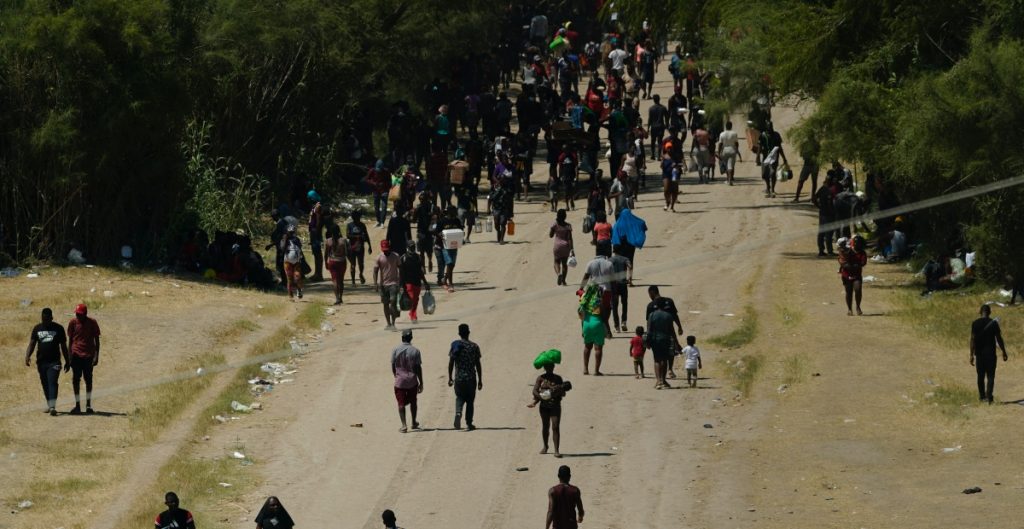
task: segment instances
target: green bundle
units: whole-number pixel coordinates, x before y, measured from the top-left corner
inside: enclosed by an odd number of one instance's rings
[[[532,363],[536,370],[548,365],[560,364],[561,358],[561,351],[554,349],[549,349],[539,354]]]

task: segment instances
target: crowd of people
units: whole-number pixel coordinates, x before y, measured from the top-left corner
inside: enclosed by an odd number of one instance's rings
[[[515,208],[536,198],[555,215],[548,231],[557,286],[566,286],[581,247],[593,246],[594,258],[584,265],[577,292],[584,375],[601,376],[607,341],[615,333],[629,334],[628,353],[637,379],[646,380],[645,355],[652,352],[654,389],[673,388],[677,356],[685,369],[687,387],[697,387],[703,360],[694,335],[685,336],[676,303],[651,285],[642,325],[629,328],[629,295],[636,269],[636,252],[645,246],[649,226],[636,213],[638,194],[648,186],[647,161],[659,164],[665,211],[676,211],[683,175],[694,174],[699,185],[713,182],[717,171],[732,187],[741,153],[739,134],[730,120],[711,119],[701,103],[713,76],[680,46],[666,56],[647,28],[632,36],[617,27],[598,35],[580,34],[568,20],[550,32],[546,16],[531,16],[522,50],[506,42],[478,56],[452,80],[437,79],[425,88],[423,100],[430,116],[417,116],[409,102],[396,101],[386,127],[388,146],[369,166],[359,184],[372,198],[372,228],[385,230],[376,247],[363,217],[370,212],[331,207],[315,188],[270,213],[275,224],[265,251],[274,250],[276,275],[266,268],[247,233],[216,232],[211,243],[200,229],[189,232],[175,260],[178,269],[233,283],[283,289],[292,300],[301,300],[308,284],[323,281],[326,268],[336,306],[344,303],[345,288],[366,285],[366,256],[370,256],[372,287],[379,296],[387,329],[394,329],[403,312],[412,324],[434,309],[432,283],[452,295],[457,290],[454,275],[459,252],[488,232],[502,245],[516,235]],[[880,176],[869,177],[868,193],[857,191],[852,172],[835,161],[818,187],[817,152],[807,150],[793,201],[798,203],[806,181],[819,218],[818,256],[837,258],[848,314],[860,316],[867,242],[854,225],[874,204],[882,211],[898,205]],[[99,327],[81,304],[65,331],[47,307],[30,337],[26,366],[34,351],[49,414],[55,415],[59,372],[74,370],[75,406],[70,413],[81,413],[79,383],[86,380],[85,413],[92,413],[92,372],[99,360]],[[447,381],[454,394],[454,429],[476,430],[475,401],[483,386],[481,346],[470,340],[470,325],[461,323],[448,351]],[[553,348],[538,355],[532,365],[538,370],[528,406],[539,410],[543,453],[562,458],[560,424],[564,402],[573,385],[556,373],[562,352]],[[413,343],[414,330],[406,328],[390,357],[401,432],[419,429],[418,398],[424,392],[423,354]],[[778,177],[788,178],[789,164],[780,134],[766,115],[748,122],[748,141],[764,182],[764,197],[775,198]],[[1007,357],[998,325],[986,305],[972,327],[971,364],[977,363],[980,398],[992,402],[996,343]],[[575,529],[585,516],[579,489],[569,484],[570,468],[558,469],[559,484],[550,489],[547,527]],[[910,250],[902,216],[874,218],[878,254],[891,261],[909,257]],[[929,290],[959,286],[968,276],[960,254],[940,256],[923,270]],[[195,528],[191,513],[180,508],[176,493],[165,496],[166,510],[156,518],[156,528]],[[294,522],[277,497],[271,496],[259,511],[257,529],[294,527]],[[673,81],[672,96],[663,104],[652,83],[664,62]],[[567,217],[584,198],[585,212],[578,237]],[[390,509],[381,515],[386,528],[396,528],[396,515]],[[640,100],[651,100],[645,121],[640,112]],[[609,166],[609,179],[599,166],[602,152]],[[512,81],[520,81],[522,91],[511,97]],[[545,178],[535,167],[548,164]]]

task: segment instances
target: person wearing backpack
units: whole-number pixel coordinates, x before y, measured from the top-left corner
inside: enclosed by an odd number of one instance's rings
[[[410,306],[408,310],[409,316],[412,323],[418,323],[418,316],[417,311],[422,289],[430,290],[429,283],[425,276],[423,262],[414,247],[410,246],[404,255],[402,255],[399,261],[399,276],[403,291],[410,298]]]
[[[683,87],[684,71],[684,59],[681,47],[677,45],[669,66],[669,72],[671,73],[673,80],[673,87],[677,92],[681,91]]]
[[[303,259],[303,255],[301,242],[296,233],[296,225],[290,223],[286,229],[286,234],[281,240],[281,249],[284,256],[284,267],[287,280],[287,287],[289,298],[293,298],[296,294],[298,299],[302,299],[303,275],[302,265]]]

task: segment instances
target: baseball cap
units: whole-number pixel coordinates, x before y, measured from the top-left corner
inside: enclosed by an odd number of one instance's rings
[[[85,315],[88,313],[88,309],[86,305],[84,304],[78,304],[75,309],[75,314],[78,314]]]
[[[401,334],[402,338],[410,338],[414,335],[412,329],[404,329]]]
[[[380,247],[382,251],[389,251],[391,247],[390,242],[387,240],[382,240],[380,243]]]

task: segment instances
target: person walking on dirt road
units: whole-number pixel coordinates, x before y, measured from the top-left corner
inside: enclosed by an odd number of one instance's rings
[[[405,255],[401,256],[399,263],[399,269],[400,283],[404,292],[410,299],[409,315],[411,323],[418,323],[418,317],[417,311],[422,289],[430,290],[429,282],[426,278],[424,272],[423,263],[414,246],[410,245]]]
[[[51,308],[46,307],[41,312],[41,323],[36,325],[31,331],[30,340],[26,353],[25,360],[26,367],[30,366],[30,358],[38,345],[38,353],[36,359],[38,373],[48,408],[48,413],[52,416],[58,415],[55,408],[58,392],[58,382],[61,366],[61,356],[65,365],[70,365],[70,360],[65,330],[63,326],[54,322]]]
[[[410,408],[413,429],[419,429],[420,425],[417,421],[417,395],[423,391],[423,378],[420,351],[411,344],[413,333],[411,329],[406,329],[401,334],[402,343],[392,351],[391,367],[394,378],[394,389],[402,425],[400,432],[405,434],[408,430],[406,416],[406,405]]]
[[[536,379],[532,393],[534,401],[526,407],[533,408],[539,406],[539,411],[542,424],[542,433],[543,447],[539,454],[547,454],[549,449],[549,434],[554,445],[554,457],[560,458],[560,430],[561,402],[567,391],[571,389],[571,384],[563,381],[562,377],[554,373],[554,368],[561,360],[561,351],[551,349],[541,353],[533,362],[535,368],[545,370]]]
[[[392,510],[388,509],[382,512],[382,521],[384,525],[385,529],[402,529],[397,526],[396,515]]]
[[[647,289],[651,300],[646,309],[645,318],[649,319],[651,315],[659,305],[663,306],[668,313],[672,316],[674,325],[676,326],[678,336],[682,336],[683,330],[678,314],[678,310],[671,298],[661,296],[657,285],[652,285]],[[674,371],[674,354],[668,358],[668,378],[672,379],[676,378]]]
[[[549,502],[546,520],[546,529],[577,529],[579,523],[583,523],[584,509],[579,488],[570,484],[571,472],[569,466],[563,465],[558,468],[559,483],[550,489],[548,494]]]
[[[75,310],[75,319],[71,320],[67,327],[67,333],[71,355],[71,361],[64,367],[66,373],[70,368],[73,372],[73,389],[75,397],[75,406],[70,413],[76,415],[82,413],[80,402],[80,382],[84,377],[86,386],[86,414],[95,413],[90,404],[93,386],[93,369],[99,363],[100,345],[100,329],[96,320],[88,317],[88,307],[84,304],[78,304]]]
[[[303,296],[302,290],[303,286],[303,267],[304,257],[301,242],[296,233],[297,229],[296,225],[289,224],[286,228],[286,232],[280,243],[280,247],[284,255],[284,268],[287,281],[287,289],[290,299],[293,300],[295,295],[301,300]]]
[[[462,323],[458,328],[459,340],[452,342],[449,354],[448,377],[448,386],[454,387],[456,407],[454,422],[454,429],[461,429],[461,422],[464,404],[467,432],[476,429],[473,423],[474,415],[474,403],[477,390],[482,390],[482,372],[480,347],[469,339],[470,331],[468,324]]]
[[[655,389],[669,388],[671,387],[666,380],[669,360],[673,358],[678,347],[678,340],[673,332],[673,315],[666,310],[668,304],[661,302],[656,305],[654,309],[648,317],[647,324],[648,341],[654,357],[656,382]]]
[[[401,290],[400,265],[400,256],[391,250],[390,242],[384,239],[380,244],[381,251],[375,263],[373,270],[373,282],[375,290],[379,292],[386,320],[386,328],[393,328],[400,313],[398,304]]]
[[[987,305],[982,305],[979,312],[980,317],[972,323],[970,347],[970,364],[976,367],[978,388],[981,401],[986,401],[991,405],[994,401],[993,394],[995,373],[997,364],[996,349],[997,344],[1002,351],[1002,357],[1004,362],[1008,361],[1008,357],[998,320],[991,318],[991,307]]]
[[[857,234],[850,244],[850,248],[846,248],[840,243],[840,253],[838,258],[840,267],[840,273],[845,292],[845,299],[848,310],[848,315],[853,316],[853,302],[856,301],[856,314],[859,316],[863,314],[861,309],[863,273],[863,269],[867,262],[867,256],[864,250],[864,238]]]
[[[556,214],[555,222],[551,226],[549,230],[549,238],[553,238],[553,248],[554,266],[556,273],[556,284],[560,286],[566,285],[566,278],[568,271],[568,260],[573,254],[574,250],[572,234],[572,225],[566,222],[567,212],[563,209],[559,209]]]
[[[365,284],[364,267],[364,244],[367,248],[367,254],[372,254],[372,246],[367,228],[361,220],[362,216],[362,211],[357,210],[351,213],[351,220],[346,227],[346,237],[349,242],[349,249],[347,256],[349,262],[351,282],[355,285],[356,267],[358,264],[358,271],[361,283]]]
[[[324,253],[326,266],[331,278],[335,300],[334,305],[339,305],[343,303],[345,273],[347,265],[347,254],[349,242],[341,236],[341,230],[339,226],[335,224],[331,224],[327,228],[328,237],[324,245]]]
[[[165,504],[168,508],[157,516],[155,520],[155,529],[195,529],[195,525],[192,514],[187,510],[179,508],[179,499],[175,492],[167,492],[165,495]]]
[[[287,511],[276,496],[269,496],[255,519],[256,529],[291,529],[296,525]]]

